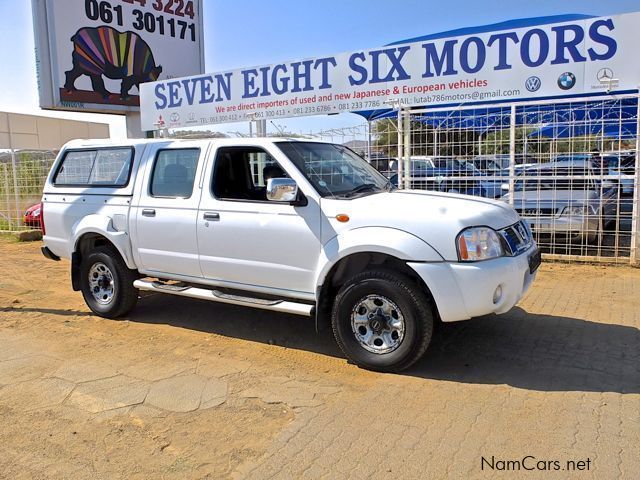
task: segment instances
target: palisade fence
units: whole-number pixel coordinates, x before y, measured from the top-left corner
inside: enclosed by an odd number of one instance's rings
[[[32,229],[36,226],[24,223],[24,214],[27,209],[40,201],[45,181],[56,155],[55,151],[15,150],[0,150],[0,232],[13,232]]]

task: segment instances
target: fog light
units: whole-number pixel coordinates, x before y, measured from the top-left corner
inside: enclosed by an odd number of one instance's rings
[[[502,296],[502,287],[499,285],[496,289],[493,295],[493,303],[496,304],[501,300]]]

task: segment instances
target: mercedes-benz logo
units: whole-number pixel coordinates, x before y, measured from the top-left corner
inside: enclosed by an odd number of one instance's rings
[[[609,68],[603,68],[598,71],[597,75],[597,79],[601,82],[605,82],[613,80],[613,71]]]

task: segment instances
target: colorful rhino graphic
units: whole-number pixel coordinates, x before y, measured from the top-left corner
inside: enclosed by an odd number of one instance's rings
[[[108,99],[110,93],[106,88],[102,76],[112,79],[122,79],[120,96],[124,101],[128,98],[131,87],[135,86],[139,88],[140,83],[157,80],[162,70],[162,66],[156,66],[152,52],[148,44],[137,34],[133,32],[120,32],[110,27],[101,26],[99,27],[88,27],[79,29],[71,39],[74,45],[74,50],[72,54],[73,68],[65,73],[66,77],[65,88],[68,92],[75,91],[75,81],[82,75],[87,75],[91,79],[93,91],[101,94],[104,99]]]

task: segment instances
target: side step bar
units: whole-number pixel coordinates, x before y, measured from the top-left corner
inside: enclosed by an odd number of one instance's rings
[[[282,300],[271,300],[228,294],[212,289],[184,286],[177,286],[156,281],[152,281],[139,279],[134,281],[134,287],[144,291],[151,291],[213,301],[230,304],[250,307],[273,311],[306,316],[311,316],[313,309],[313,305],[306,304]]]

